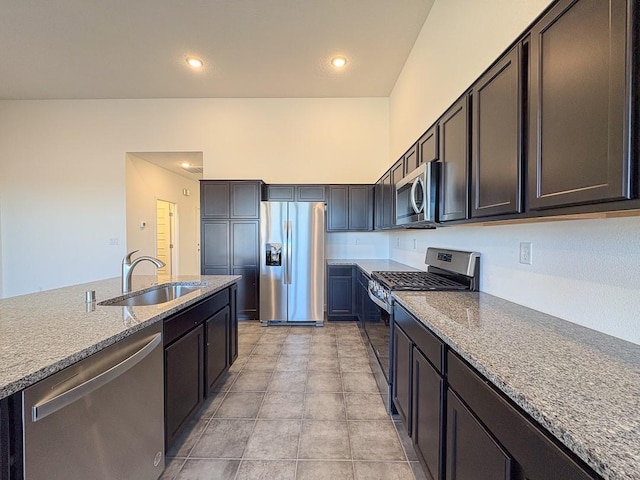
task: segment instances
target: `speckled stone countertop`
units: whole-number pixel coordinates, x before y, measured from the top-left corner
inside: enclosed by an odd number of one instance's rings
[[[132,291],[142,290],[154,285],[172,282],[186,282],[202,287],[197,290],[172,301],[156,305],[131,307],[101,306],[97,303],[121,295],[120,277],[4,299],[0,300],[0,398],[6,397],[116,342],[121,339],[237,282],[240,276],[179,276],[175,277],[136,275],[133,279]],[[96,304],[86,303],[84,294],[88,290],[96,291]]]
[[[413,314],[502,391],[597,472],[607,479],[640,479],[640,346],[483,293],[427,292],[394,292],[394,297]]]
[[[374,271],[418,271],[418,269],[409,266],[398,262],[382,259],[327,259],[326,261],[328,265],[355,265],[359,267],[369,275]]]

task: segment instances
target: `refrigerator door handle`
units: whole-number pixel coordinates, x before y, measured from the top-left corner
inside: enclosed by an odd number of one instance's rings
[[[292,221],[285,221],[285,250],[286,256],[285,269],[285,273],[284,284],[291,284],[292,266],[291,242],[292,238]]]

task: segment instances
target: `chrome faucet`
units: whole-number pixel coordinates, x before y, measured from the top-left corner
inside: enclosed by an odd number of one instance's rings
[[[136,265],[143,261],[151,261],[157,268],[161,268],[165,266],[165,263],[155,258],[148,256],[142,256],[132,261],[131,256],[139,250],[134,250],[126,255],[123,259],[122,264],[122,293],[130,293],[132,272]]]

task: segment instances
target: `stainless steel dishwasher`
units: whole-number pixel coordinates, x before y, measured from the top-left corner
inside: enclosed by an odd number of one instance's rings
[[[29,480],[52,479],[78,480],[83,479],[156,480],[164,469],[164,434],[162,322],[158,322],[55,374],[26,389],[23,394],[24,460],[24,477]]]

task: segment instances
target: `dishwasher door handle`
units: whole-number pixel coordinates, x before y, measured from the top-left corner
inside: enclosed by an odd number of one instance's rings
[[[159,332],[142,348],[124,360],[105,371],[86,381],[42,403],[38,403],[32,407],[32,421],[36,422],[52,414],[76,401],[115,379],[125,373],[136,365],[151,353],[162,341],[162,336]]]

